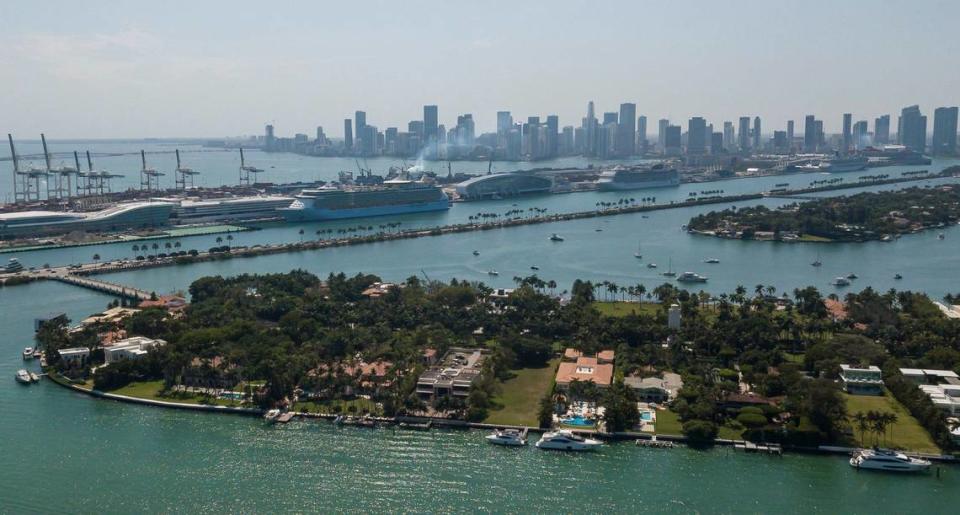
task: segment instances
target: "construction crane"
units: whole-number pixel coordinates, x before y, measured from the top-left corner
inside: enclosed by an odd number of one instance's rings
[[[254,182],[256,182],[256,175],[265,171],[264,170],[251,166],[246,166],[245,161],[244,152],[242,147],[240,147],[241,166],[240,167],[240,186],[251,186],[251,173],[254,177]]]
[[[16,152],[11,133],[8,137],[13,162],[14,174],[14,199],[15,203],[28,202],[35,202],[40,200],[40,187],[39,182],[41,177],[46,178],[48,175],[46,171],[32,167],[26,170],[22,170],[19,165],[19,158]]]
[[[141,150],[142,167],[140,173],[141,189],[147,191],[152,191],[159,190],[159,177],[164,176],[165,174],[147,166],[145,158],[145,151]]]
[[[175,173],[175,184],[177,189],[183,190],[194,187],[194,176],[199,175],[199,172],[187,167],[182,167],[180,159],[179,149],[175,150],[177,166]]]

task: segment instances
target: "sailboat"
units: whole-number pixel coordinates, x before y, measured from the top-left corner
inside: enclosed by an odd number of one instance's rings
[[[638,241],[638,245],[637,252],[633,255],[638,259],[642,259],[642,255],[640,251],[640,244]]]
[[[818,251],[817,259],[813,262],[810,264],[815,267],[819,267],[822,266],[822,262],[820,257],[820,253]]]
[[[664,274],[661,274],[667,277],[672,277],[676,276],[676,274],[672,269],[672,258],[670,258],[668,264],[668,271],[662,273]]]

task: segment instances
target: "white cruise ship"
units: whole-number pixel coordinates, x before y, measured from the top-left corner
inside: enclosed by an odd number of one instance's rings
[[[279,196],[246,196],[244,197],[235,197],[208,199],[160,199],[169,202],[175,202],[171,215],[171,221],[177,225],[215,222],[246,221],[273,219],[279,219],[281,215],[278,209],[288,207],[295,200],[291,197]]]
[[[676,186],[680,184],[679,174],[676,169],[664,167],[661,163],[652,167],[629,167],[618,166],[602,172],[597,181],[597,186],[600,191],[615,191]]]

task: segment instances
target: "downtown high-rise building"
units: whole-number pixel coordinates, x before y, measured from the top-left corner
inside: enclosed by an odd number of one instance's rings
[[[359,111],[355,111],[354,126],[356,145],[358,149],[362,152],[364,148],[363,138],[365,134],[366,120],[366,112],[357,110]]]
[[[918,105],[913,105],[902,109],[898,125],[898,142],[908,148],[917,152],[923,153],[926,148],[926,134],[927,118],[921,113]]]
[[[706,120],[701,117],[693,117],[688,120],[687,139],[687,153],[694,155],[702,154],[706,153],[707,135],[707,129]]]
[[[843,153],[849,152],[852,145],[852,113],[843,113],[842,138],[840,151]]]
[[[658,148],[661,153],[665,153],[666,145],[666,131],[670,124],[669,119],[660,119],[658,122]]]
[[[852,148],[855,150],[861,150],[867,147],[870,143],[868,129],[868,122],[865,120],[860,120],[853,124],[852,129]]]
[[[545,157],[552,158],[557,156],[559,151],[559,119],[558,115],[548,115],[546,120],[545,131],[545,147],[546,145]]]
[[[874,144],[881,145],[890,144],[890,115],[883,115],[876,118],[874,124],[874,133],[873,140]]]
[[[731,121],[725,121],[723,125],[723,145],[726,150],[730,150],[734,149],[736,145],[736,141],[734,125]]]
[[[755,116],[753,121],[752,142],[752,147],[755,152],[761,151],[763,147],[762,142],[762,138],[761,119],[759,116]]]
[[[668,125],[665,127],[664,136],[664,155],[675,156],[680,155],[682,151],[682,128],[677,125]]]
[[[710,135],[710,143],[709,145],[711,154],[716,155],[722,154],[724,149],[724,134],[721,132],[713,132],[711,128]]]
[[[794,132],[795,128],[793,120],[788,120],[787,123],[786,137],[787,143],[787,147],[785,150],[789,151],[793,149],[794,143],[794,139],[795,135]]]
[[[636,104],[630,103],[622,103],[620,106],[618,123],[616,153],[621,157],[626,157],[636,155]]]
[[[594,101],[588,101],[587,115],[583,120],[584,139],[583,154],[587,156],[596,156],[596,145],[598,124],[595,114]]]
[[[424,144],[435,143],[438,141],[438,107],[435,105],[425,105],[423,108],[423,140]]]
[[[958,107],[940,107],[935,110],[931,154],[941,156],[951,156],[956,155],[958,122]]]
[[[822,127],[822,122],[817,121],[814,115],[808,115],[805,117],[804,130],[804,142],[803,146],[804,152],[816,152],[819,148],[822,137],[821,133]]]
[[[750,147],[750,117],[740,117],[739,120],[738,143],[739,150],[742,152],[748,151]]]
[[[347,151],[351,151],[353,148],[353,139],[352,120],[347,117],[344,121],[344,147]]]
[[[646,153],[648,145],[647,134],[647,117],[642,115],[637,118],[637,153]]]

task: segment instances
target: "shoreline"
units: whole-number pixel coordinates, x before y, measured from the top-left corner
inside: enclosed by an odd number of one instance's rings
[[[169,402],[115,394],[92,389],[86,389],[71,383],[64,378],[48,374],[45,376],[55,383],[70,390],[98,399],[163,408],[211,413],[230,414],[262,417],[265,411],[259,408],[248,408]],[[434,426],[449,429],[484,430],[501,429],[517,429],[539,434],[554,430],[530,426],[523,426],[470,422],[464,420],[414,416],[398,416],[396,417],[373,417],[373,421],[401,428],[402,424],[430,424],[426,429],[410,429],[427,431]],[[571,430],[575,433],[594,436],[607,441],[624,441],[651,440],[655,437],[659,440],[685,444],[689,446],[687,437],[680,435],[632,432],[606,433],[594,430]],[[858,448],[851,447],[822,445],[816,448],[781,446],[782,451],[803,454],[838,455],[849,455]],[[952,455],[920,453],[904,451],[908,456],[923,458],[942,464],[956,464],[958,459]],[[299,412],[292,412],[295,418],[333,420],[338,414]],[[716,439],[703,448],[718,447],[734,447],[744,444],[746,440]]]

